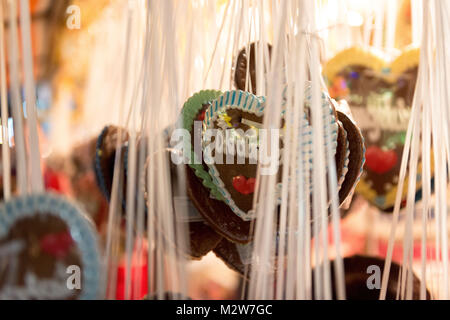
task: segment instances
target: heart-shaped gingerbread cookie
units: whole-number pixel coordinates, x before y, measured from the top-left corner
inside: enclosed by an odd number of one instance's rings
[[[212,92],[204,91],[196,94],[187,101],[182,111],[190,117],[184,116],[185,122],[185,129],[191,133],[188,149],[195,150],[195,140],[201,139],[204,153],[196,154],[193,150],[187,171],[188,193],[192,201],[207,223],[217,232],[233,243],[247,244],[251,239],[249,232],[250,222],[252,218],[253,195],[256,173],[256,162],[250,163],[252,154],[249,144],[244,144],[243,153],[243,162],[239,162],[237,158],[238,152],[221,154],[223,162],[219,163],[209,160],[215,160],[215,143],[227,143],[230,136],[245,142],[256,141],[251,139],[259,136],[264,113],[264,98],[240,90],[226,92],[215,99],[209,100]],[[363,161],[363,149],[362,138],[348,140],[355,131],[355,125],[344,125],[339,119],[332,100],[324,93],[322,99],[322,106],[324,110],[324,124],[328,121],[332,129],[332,149],[336,159],[336,167],[339,179],[339,189],[346,189],[339,194],[341,203],[347,198],[358,179]],[[304,170],[311,170],[312,160],[312,129],[309,123],[309,117],[310,95],[308,89],[306,95],[302,142],[299,153],[303,158]],[[217,135],[209,139],[205,139],[208,129],[225,131],[222,137],[216,140]],[[257,132],[245,135],[244,129],[251,129]],[[281,149],[283,140],[283,128],[279,138]],[[231,155],[231,162],[227,162],[227,155]],[[279,183],[276,188],[275,193],[281,189]],[[282,122],[287,117],[283,111]],[[193,125],[194,119],[201,124]],[[211,152],[207,149],[212,145]],[[192,163],[193,159],[198,163]]]
[[[231,241],[241,243],[246,243],[251,240],[250,231],[250,222],[244,221],[234,214],[232,210],[226,204],[208,172],[208,168],[203,161],[201,141],[202,141],[202,125],[206,112],[212,101],[221,96],[222,92],[213,90],[204,90],[195,94],[186,101],[182,109],[183,127],[190,135],[190,140],[186,141],[185,150],[189,150],[186,168],[186,175],[187,193],[192,202],[207,224],[213,228],[215,232],[230,239]]]
[[[245,91],[251,91],[252,93],[256,93],[256,57],[255,53],[257,44],[256,42],[251,42],[248,47],[248,54],[247,52],[247,48],[245,47],[240,50],[237,56],[236,61],[233,72],[234,84],[237,89]],[[268,42],[267,44],[267,48],[270,60],[272,47]]]
[[[265,99],[243,91],[238,90],[226,92],[219,98],[212,102],[206,113],[203,122],[203,148],[205,160],[214,183],[225,202],[235,214],[247,222],[254,218],[252,213],[254,187],[258,162],[263,163],[264,146],[269,142],[267,137],[269,137],[271,145],[280,152],[272,156],[271,160],[277,164],[281,164],[284,139],[284,127],[285,117],[289,117],[283,110],[281,129],[265,131],[262,127],[265,105]],[[309,102],[310,96],[308,87],[307,94],[305,113],[301,123],[302,129],[302,144],[297,153],[303,157],[303,171],[311,170],[312,158],[312,128],[309,122]],[[328,98],[323,94],[322,101],[322,106],[324,110],[324,123],[328,123],[331,128],[332,151],[334,156],[337,148],[338,125],[333,106]],[[277,168],[273,174],[282,172]],[[277,189],[281,189],[279,183]]]
[[[76,207],[59,196],[48,194],[37,194],[14,198],[0,205],[0,300],[9,299],[31,300],[40,299],[56,300],[65,299],[99,299],[101,280],[100,256],[95,228],[89,219]]]
[[[338,184],[339,200],[341,203],[350,198],[360,178],[364,162],[364,147],[363,138],[361,132],[354,121],[343,112],[339,111],[341,108],[332,100],[336,107],[336,111],[337,123],[339,127],[338,142],[336,153],[336,163],[339,180]],[[232,269],[242,274],[244,273],[246,266],[251,265],[252,253],[252,242],[246,244],[234,243],[225,238],[214,248],[214,253],[228,265]],[[274,241],[277,241],[278,236],[274,234]]]
[[[381,210],[389,210],[394,204],[397,188],[400,165],[417,75],[419,56],[419,49],[407,49],[391,63],[386,62],[384,58],[372,50],[353,47],[338,54],[327,63],[324,68],[324,73],[328,81],[330,95],[336,99],[344,99],[348,102],[355,119],[362,131],[367,149],[364,171],[356,190]],[[417,191],[421,190],[420,172],[419,168],[417,183]],[[404,196],[406,196],[407,183],[405,183]]]

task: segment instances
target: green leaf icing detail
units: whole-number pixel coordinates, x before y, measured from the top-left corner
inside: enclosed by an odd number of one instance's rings
[[[202,109],[202,105],[210,101],[218,98],[222,93],[221,91],[213,90],[203,90],[197,93],[196,93],[186,101],[183,107],[182,113],[183,121],[183,128],[187,130],[192,134],[192,130],[193,124],[198,115],[199,111]],[[215,198],[223,201],[224,200],[222,195],[219,191],[216,185],[214,184],[210,175],[207,171],[206,172],[201,164],[196,164],[193,160],[195,156],[194,151],[191,147],[191,160],[188,165],[193,169],[196,176],[201,179],[204,186],[210,190],[211,195]],[[189,148],[191,142],[189,140]]]

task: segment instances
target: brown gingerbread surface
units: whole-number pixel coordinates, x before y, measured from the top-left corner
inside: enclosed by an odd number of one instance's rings
[[[359,255],[343,258],[345,274],[346,298],[348,300],[379,300],[380,289],[369,289],[367,285],[367,280],[373,273],[373,271],[369,272],[367,271],[369,266],[377,266],[380,271],[380,277],[382,276],[384,268],[385,260],[377,257]],[[390,270],[389,278],[386,295],[386,300],[396,300],[398,284],[398,277],[401,266],[393,261]],[[420,280],[413,273],[413,300],[420,300]],[[334,263],[330,263],[331,270],[332,288],[333,299],[336,299],[336,293],[334,271]],[[430,299],[430,295],[427,290],[427,299]]]
[[[252,93],[256,93],[256,64],[255,49],[256,51],[255,41],[249,45],[249,55],[245,47],[241,49],[237,57],[235,66],[234,75],[234,81],[236,88],[244,91],[246,90],[247,74],[247,67],[249,72],[251,87],[252,91],[249,86],[246,91],[251,91]],[[268,46],[269,58],[271,57],[272,46],[269,44],[266,45]],[[248,61],[251,63],[248,65]]]
[[[69,276],[65,273],[67,267],[73,265],[79,266],[81,270],[83,268],[79,251],[72,239],[67,225],[63,220],[51,214],[39,214],[19,219],[11,228],[7,235],[0,242],[0,247],[4,248],[9,245],[17,243],[21,245],[21,249],[15,254],[9,255],[7,259],[1,259],[0,266],[0,297],[3,293],[9,295],[5,291],[10,287],[22,289],[26,287],[27,278],[34,275],[38,281],[53,280],[60,287],[68,291],[62,292],[63,296],[52,296],[51,299],[75,299],[80,295],[80,290],[71,290],[66,287],[66,278]],[[15,299],[19,298],[32,299],[38,298],[32,294],[26,297],[10,297]],[[46,292],[49,294],[57,294],[54,292]]]
[[[350,151],[348,169],[344,182],[339,193],[339,199],[345,199],[350,193],[353,189],[357,180],[360,175],[360,171],[364,160],[364,145],[363,138],[358,128],[350,118],[342,112],[338,111],[338,118],[347,133],[347,139],[349,142],[349,147]]]

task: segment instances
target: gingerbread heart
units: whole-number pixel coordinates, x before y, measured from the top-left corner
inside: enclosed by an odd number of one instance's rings
[[[79,209],[59,196],[48,194],[37,194],[14,198],[0,205],[0,299],[22,299],[26,300],[45,299],[55,300],[66,299],[99,299],[101,281],[100,277],[101,271],[100,256],[97,237],[94,225]]]
[[[386,62],[384,58],[372,50],[353,47],[338,54],[327,63],[324,68],[324,73],[328,81],[330,95],[337,99],[344,99],[349,103],[353,116],[361,129],[367,149],[366,162],[361,180],[356,189],[373,204],[382,210],[390,209],[394,204],[397,187],[400,164],[415,86],[419,59],[419,49],[406,50],[391,63]],[[418,178],[416,191],[420,191],[422,181]],[[407,184],[405,184],[404,193],[406,197]]]
[[[250,91],[255,94],[256,92],[256,57],[255,52],[257,43],[253,42],[249,45],[248,55],[247,52],[247,48],[245,47],[240,50],[236,59],[234,70],[234,83],[236,88],[240,90],[246,91]],[[267,43],[267,48],[270,59],[272,49],[271,45]],[[247,73],[249,76],[251,82],[247,82]],[[250,85],[246,85],[251,83],[251,90]]]
[[[259,134],[264,114],[264,98],[238,90],[219,94],[213,91],[201,91],[190,98],[183,107],[183,126],[191,135],[185,149],[190,150],[189,160],[186,172],[187,192],[192,202],[207,224],[233,244],[245,244],[251,242],[250,227],[252,215],[253,198],[257,164],[250,162],[252,155],[248,144],[243,150],[243,162],[237,161],[237,153],[231,153],[231,163],[227,161],[225,153],[222,164],[210,160],[215,158],[216,144],[221,142],[215,137],[209,139],[205,138],[208,129],[225,131],[225,135],[237,134],[236,139],[248,139],[249,143],[256,135],[245,135],[244,129],[253,129]],[[339,180],[339,199],[341,204],[351,193],[360,176],[364,155],[363,139],[355,124],[335,110],[335,102],[323,93],[322,104],[324,111],[324,125],[328,122],[332,129],[332,151],[335,155],[337,173]],[[303,130],[302,143],[298,151],[298,157],[302,156],[305,170],[312,170],[312,129],[309,123],[310,114],[309,110],[311,97],[307,88],[304,117],[302,122]],[[278,183],[275,193],[281,202],[281,183]],[[202,143],[200,153],[195,146],[195,142],[198,138]],[[279,139],[280,150],[283,146],[283,127]],[[282,128],[287,115],[283,110],[282,117]],[[211,153],[206,149],[212,146]],[[225,138],[225,145],[229,141]]]
[[[238,216],[247,221],[252,219],[253,194],[247,188],[247,179],[255,179],[257,169],[258,131],[262,126],[265,98],[256,96],[242,91],[230,91],[225,93],[219,98],[213,101],[207,110],[203,122],[203,132],[202,136],[203,146],[203,155],[213,181],[225,202]],[[241,156],[239,156],[238,143],[241,143],[242,148]],[[283,139],[278,135],[275,139],[279,142]],[[233,144],[232,148],[228,148],[230,140]],[[216,133],[216,136],[209,136],[209,133]],[[279,161],[280,157],[278,155],[275,161]]]
[[[241,219],[227,206],[212,180],[207,167],[203,160],[201,149],[202,123],[205,118],[206,111],[212,101],[219,97],[223,93],[213,90],[204,90],[195,94],[186,101],[182,109],[183,128],[190,133],[191,140],[186,142],[185,150],[190,150],[188,162],[186,166],[186,175],[187,193],[190,199],[207,224],[213,228],[220,235],[226,237],[234,242],[242,243],[246,243],[251,240],[250,231],[250,222]],[[200,148],[195,148],[195,140],[199,143]]]
[[[332,99],[332,103],[335,104],[337,121],[339,127],[337,152],[335,156],[339,179],[338,186],[340,204],[343,203],[346,199],[350,199],[352,193],[360,178],[364,162],[364,146],[362,134],[354,121],[343,112],[339,111],[341,109]],[[252,253],[252,242],[246,244],[234,243],[225,238],[212,250],[227,266],[243,275],[247,267],[251,265]],[[274,234],[274,241],[278,241],[278,236]]]
[[[214,183],[226,203],[238,216],[247,221],[252,219],[253,194],[254,182],[256,175],[258,155],[261,161],[261,143],[268,142],[261,137],[265,103],[265,99],[243,91],[238,90],[224,93],[221,97],[212,102],[206,113],[203,122],[203,148],[205,160]],[[311,170],[312,158],[312,129],[309,123],[309,104],[307,100],[305,112],[302,123],[302,145],[298,154],[303,156],[303,171]],[[322,102],[324,110],[324,123],[328,122],[331,128],[332,136],[332,148],[333,156],[336,152],[337,144],[338,126],[332,105],[324,94]],[[287,115],[283,112],[280,132],[270,137],[273,143],[278,143],[280,153],[271,160],[281,164],[284,139],[284,120]],[[263,132],[267,138],[273,131]],[[239,143],[243,149],[239,155]],[[309,88],[306,96],[310,99]],[[277,189],[281,189],[279,183]],[[236,150],[232,148],[236,145]]]

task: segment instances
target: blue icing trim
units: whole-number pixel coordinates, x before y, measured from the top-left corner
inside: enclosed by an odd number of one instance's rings
[[[102,274],[98,241],[94,225],[90,220],[79,208],[72,204],[62,197],[54,194],[33,194],[28,196],[15,197],[8,201],[0,205],[0,237],[4,237],[18,220],[43,213],[50,214],[61,219],[67,224],[70,233],[78,249],[82,265],[82,287],[79,299],[86,299],[90,300],[99,298],[101,286],[100,274]]]
[[[241,106],[244,110],[245,109],[245,105],[247,104],[248,99],[250,95],[247,91],[246,96],[246,98],[243,105]]]
[[[259,115],[263,115],[263,111],[265,107],[265,97],[258,97],[250,93],[238,90],[236,91],[229,91],[224,93],[218,98],[213,103],[209,108],[203,123],[203,130],[211,128],[216,118],[227,109],[232,109],[236,108]],[[331,148],[334,155],[337,147],[338,124],[334,116],[333,109],[327,95],[322,92],[321,96],[322,114],[322,118],[324,121],[323,128],[326,129],[329,125],[329,132],[324,133],[324,146],[328,144],[331,139]],[[299,155],[303,155],[303,170],[307,171],[311,169],[313,161],[313,152],[312,129],[308,121],[305,112],[301,125],[304,129],[299,131],[302,137],[298,147],[302,149]],[[224,195],[224,201],[228,203],[233,212],[244,220],[249,220],[253,218],[249,212],[243,212],[234,202],[229,193],[226,189],[214,164],[208,164],[210,174],[214,183],[222,195]],[[311,99],[310,88],[306,89],[305,110],[311,107]],[[282,116],[284,117],[286,113],[285,108],[282,108]],[[205,148],[207,141],[203,138],[203,148]],[[285,96],[283,102],[287,102]],[[242,98],[245,93],[245,99]]]
[[[385,197],[383,196],[377,196],[374,200],[375,203],[379,206],[384,206],[385,202]]]
[[[106,187],[106,183],[103,174],[101,166],[100,158],[101,156],[101,148],[103,141],[108,129],[108,125],[104,127],[99,136],[96,143],[95,155],[94,166],[95,175],[99,186],[101,191],[108,201],[109,203],[110,197],[109,193]]]
[[[241,101],[243,93],[242,91],[239,92],[239,96],[237,104],[238,105],[242,104],[241,103]]]
[[[236,91],[231,91],[225,92],[218,98],[214,101],[214,105],[218,105],[217,111],[215,114],[212,112],[208,114],[211,115],[203,120],[204,130],[211,127],[220,112],[228,108],[236,108],[257,114],[261,114],[260,110],[266,100],[262,97],[258,97],[245,91],[246,97],[243,104],[241,103],[244,92],[240,90]],[[222,196],[233,212],[244,220],[250,220],[252,217],[247,213],[245,213],[237,207],[231,196],[227,190],[216,169],[214,164],[208,164],[209,172],[213,182],[216,186]],[[206,139],[203,139],[203,148],[205,148]],[[209,155],[205,155],[205,159],[210,159]],[[239,95],[239,99],[236,99],[236,95]],[[212,106],[210,106],[208,110],[212,110]]]
[[[102,193],[109,203],[110,200],[110,193],[106,185],[106,183],[101,165],[101,147],[109,126],[104,127],[99,136],[96,143],[95,155],[94,164],[94,170],[97,182]],[[127,153],[128,155],[128,146],[126,145],[122,148],[124,148],[124,169],[125,173],[127,172],[128,158]],[[122,207],[125,209],[126,203],[124,198],[122,201]]]

